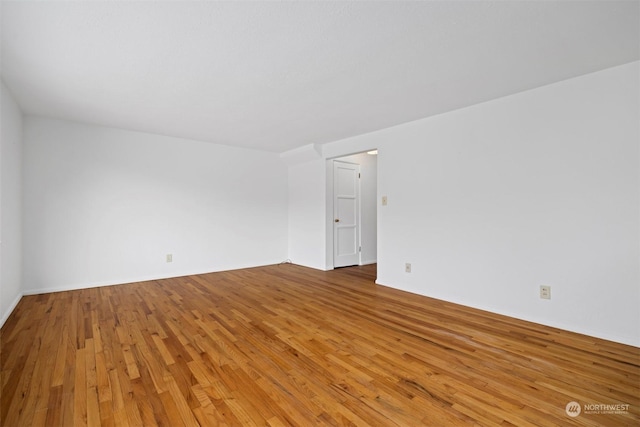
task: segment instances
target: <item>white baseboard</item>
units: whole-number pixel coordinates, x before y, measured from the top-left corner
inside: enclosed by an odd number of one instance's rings
[[[5,313],[2,313],[2,317],[0,319],[0,328],[2,327],[8,318],[15,309],[21,299],[23,295],[22,294],[18,294],[8,309]]]
[[[78,290],[94,288],[98,287],[111,286],[134,283],[159,280],[175,278],[187,276],[207,274],[224,271],[231,271],[239,269],[245,269],[270,265],[274,265],[274,262],[257,265],[233,265],[222,268],[214,269],[214,267],[209,269],[176,271],[166,274],[125,277],[115,278],[103,281],[79,283],[62,286],[56,286],[37,288],[28,288],[23,290],[23,295],[35,295]]]

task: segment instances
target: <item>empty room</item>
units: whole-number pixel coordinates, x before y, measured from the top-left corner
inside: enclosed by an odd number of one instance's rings
[[[619,426],[640,424],[640,1],[0,1],[0,426],[493,426]]]

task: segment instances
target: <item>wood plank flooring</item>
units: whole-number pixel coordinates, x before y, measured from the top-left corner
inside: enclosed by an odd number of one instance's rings
[[[243,270],[24,297],[1,330],[1,426],[183,426],[250,425],[289,426],[340,425],[372,426],[467,425],[555,426],[560,425],[612,426],[640,424],[640,349],[517,320],[375,285],[375,265],[324,272],[286,264]],[[576,417],[569,417],[564,409],[571,400],[580,403],[582,412]]]

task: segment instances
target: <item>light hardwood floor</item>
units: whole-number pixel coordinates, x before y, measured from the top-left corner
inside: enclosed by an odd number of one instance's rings
[[[1,426],[119,426],[298,425],[443,426],[468,424],[530,426],[584,425],[595,426],[640,425],[640,349],[509,318],[375,285],[375,265],[322,272],[288,264],[251,269],[24,297],[1,330]],[[571,400],[582,404],[582,413],[573,419],[564,410]],[[607,414],[593,405],[618,405],[619,414]]]

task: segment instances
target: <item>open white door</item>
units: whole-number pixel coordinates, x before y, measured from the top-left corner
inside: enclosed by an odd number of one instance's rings
[[[339,267],[359,265],[360,261],[360,182],[360,165],[334,161],[333,166],[334,190],[334,267]]]

